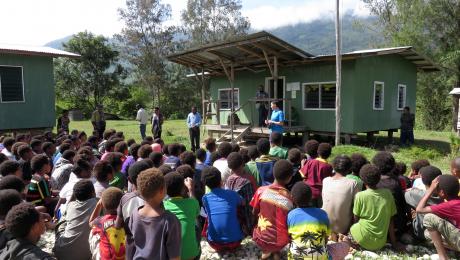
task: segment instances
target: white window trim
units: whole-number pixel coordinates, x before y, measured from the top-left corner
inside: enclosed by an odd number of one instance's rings
[[[0,65],[0,67],[14,67],[21,68],[22,86],[22,97],[23,97],[22,101],[3,101],[2,92],[1,75],[0,78],[0,103],[25,103],[25,98],[24,83],[23,66],[5,65]]]
[[[399,110],[399,111],[403,110],[406,105],[407,89],[406,85],[404,84],[398,84],[397,94],[398,92],[397,99],[397,110]],[[399,100],[400,98],[399,93],[400,95],[399,89],[402,88],[404,89],[403,94],[403,106],[401,107],[399,107]]]
[[[376,81],[374,81],[373,98],[373,110],[384,110],[384,88],[385,90],[384,82]],[[382,107],[380,108],[376,108],[375,105],[376,90],[376,86],[377,84],[381,84],[382,86],[382,92],[381,101]]]
[[[238,106],[235,106],[235,109],[238,109],[240,105],[240,92],[239,88],[234,88],[235,91],[239,91],[238,92],[237,98]],[[221,88],[223,89],[218,89],[218,100],[220,100],[220,92],[223,91],[229,91],[231,93],[232,88]],[[220,108],[220,111],[229,111],[232,109],[230,108],[226,109],[222,108]],[[231,100],[228,101],[231,102]]]
[[[305,90],[305,86],[312,85],[320,85],[319,92],[319,106],[321,107],[321,85],[328,84],[335,84],[336,86],[336,82],[334,81],[327,81],[325,82],[314,82],[302,83],[302,108],[303,110],[318,111],[335,111],[336,109],[334,108],[305,108],[305,94],[306,96]]]

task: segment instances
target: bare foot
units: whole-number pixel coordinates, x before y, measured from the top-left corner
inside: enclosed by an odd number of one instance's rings
[[[261,259],[264,260],[269,259],[270,258],[272,254],[269,252],[265,253],[262,253],[262,255]]]
[[[273,253],[273,259],[276,260],[280,260],[281,258],[279,251],[278,253]]]

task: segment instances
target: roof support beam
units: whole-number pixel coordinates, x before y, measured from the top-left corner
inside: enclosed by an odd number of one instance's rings
[[[264,56],[252,50],[251,50],[248,48],[241,46],[237,46],[237,48],[243,51],[252,55],[261,59],[264,59]]]
[[[252,44],[262,50],[272,54],[280,58],[287,60],[292,60],[292,58],[290,58],[287,56],[273,49],[258,43],[254,43]]]
[[[270,63],[270,60],[266,51],[264,50],[263,49],[263,53],[268,67],[270,71],[272,77],[274,77],[274,69],[273,71],[272,67]]]

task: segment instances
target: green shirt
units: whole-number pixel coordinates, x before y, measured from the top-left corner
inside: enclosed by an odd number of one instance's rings
[[[275,146],[270,148],[269,155],[279,157],[277,158],[283,159],[287,159],[288,155],[288,150],[285,148],[277,146]]]
[[[355,180],[357,183],[358,191],[362,191],[363,189],[363,183],[359,176],[357,176],[353,174],[349,174],[345,177],[353,180]]]
[[[387,189],[369,189],[357,193],[354,200],[353,214],[359,217],[359,222],[353,225],[350,230],[352,237],[358,242],[360,246],[368,250],[379,250],[384,246],[387,240],[387,236],[391,217],[396,214],[396,206],[391,192]]]
[[[244,169],[252,175],[253,175],[256,180],[257,184],[260,185],[260,176],[257,167],[256,162],[251,160],[247,163],[246,164]]]
[[[116,187],[122,190],[124,189],[125,183],[124,177],[122,173],[121,172],[117,172],[113,177],[113,178],[109,183],[110,186],[112,187]]]
[[[164,205],[165,209],[171,212],[177,217],[181,224],[181,234],[182,240],[181,255],[181,259],[190,259],[196,257],[199,253],[199,245],[197,241],[196,234],[195,223],[200,211],[199,204],[195,198],[190,198],[174,197],[164,201]]]

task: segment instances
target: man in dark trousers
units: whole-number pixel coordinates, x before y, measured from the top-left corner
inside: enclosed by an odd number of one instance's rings
[[[406,106],[403,110],[400,120],[401,124],[401,129],[400,138],[401,146],[405,146],[407,143],[410,147],[410,145],[414,144],[414,135],[413,130],[415,122],[415,118],[414,114],[410,113],[410,108]]]
[[[199,128],[201,124],[202,120],[201,116],[197,111],[195,105],[192,109],[191,113],[188,114],[187,121],[187,125],[189,129],[189,133],[191,142],[191,150],[194,152],[198,149],[200,148],[199,143],[200,130]]]
[[[91,122],[95,131],[97,131],[100,139],[102,139],[104,131],[105,131],[106,125],[105,117],[102,105],[97,105],[97,109],[92,113]]]
[[[263,127],[266,126],[265,121],[267,118],[268,113],[266,105],[267,105],[267,102],[261,101],[257,101],[256,104],[256,109],[258,109],[259,121],[258,120],[259,126],[259,127]],[[264,86],[262,85],[260,85],[258,90],[256,94],[256,99],[265,99],[269,98],[269,94],[264,91]]]

